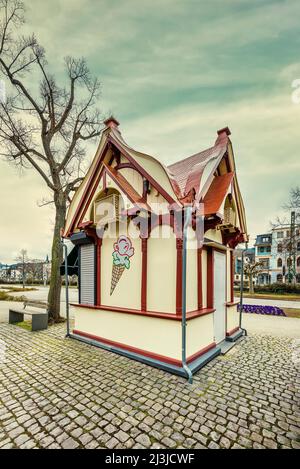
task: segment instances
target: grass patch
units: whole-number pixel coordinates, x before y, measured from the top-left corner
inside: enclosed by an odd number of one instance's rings
[[[4,287],[2,285],[1,290],[5,290],[9,292],[24,292],[35,291],[39,290],[37,288],[29,287],[30,288],[26,287],[24,290],[22,287],[8,287],[10,286]]]
[[[282,308],[285,313],[287,317],[295,318],[299,318],[300,320],[300,309],[292,308]]]
[[[23,302],[27,299],[26,297],[22,295],[23,296],[13,296],[8,293],[3,291],[4,292],[0,291],[0,301],[8,301]]]
[[[300,296],[298,295],[292,294],[286,293],[288,294],[279,294],[271,293],[273,294],[260,293],[262,294],[256,293],[252,295],[248,293],[244,293],[244,298],[263,299],[283,300],[288,301],[299,301],[300,303]],[[238,296],[238,292],[236,292],[237,298]]]
[[[31,332],[32,328],[32,326],[31,321],[25,321],[17,323],[13,324],[15,325],[22,328],[23,329]]]

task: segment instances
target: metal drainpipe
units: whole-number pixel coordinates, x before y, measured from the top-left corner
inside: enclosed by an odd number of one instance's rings
[[[68,253],[67,246],[64,242],[64,240],[62,237],[61,242],[64,250],[65,262],[65,279],[66,299],[66,312],[67,328],[67,332],[66,337],[70,337],[70,333],[69,314],[69,293],[68,274]]]
[[[245,336],[247,336],[247,330],[243,328],[242,327],[242,321],[243,303],[243,299],[244,279],[244,255],[248,248],[248,244],[246,242],[246,247],[242,251],[241,273],[241,277],[240,294],[240,307],[239,322],[239,326],[242,331],[243,331]]]
[[[183,239],[182,262],[182,365],[187,375],[188,381],[191,385],[193,382],[193,375],[190,369],[187,364],[186,357],[186,325],[187,327],[186,318],[186,282],[187,260],[187,230],[190,222],[192,210],[191,206],[183,209],[183,217],[184,221],[183,234]]]

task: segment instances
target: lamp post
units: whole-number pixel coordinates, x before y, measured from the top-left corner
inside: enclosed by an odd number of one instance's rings
[[[187,364],[186,355],[186,296],[187,258],[187,230],[190,223],[192,212],[192,208],[193,207],[189,206],[183,209],[183,238],[182,261],[182,365],[188,377],[188,381],[191,385],[193,382],[193,376],[191,371]]]
[[[67,328],[67,332],[66,337],[70,337],[70,333],[69,308],[69,291],[68,272],[68,251],[67,246],[64,242],[63,236],[61,239],[61,243],[64,251],[65,274],[65,281],[66,301],[66,314]]]

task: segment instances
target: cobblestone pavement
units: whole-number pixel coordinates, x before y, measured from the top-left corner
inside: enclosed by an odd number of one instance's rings
[[[193,386],[180,378],[116,355],[64,337],[64,327],[60,325],[43,332],[31,333],[14,326],[2,324],[0,328],[0,448],[199,448],[300,448],[299,411],[299,346],[293,339],[256,335],[241,341],[229,354],[215,359],[196,375]]]

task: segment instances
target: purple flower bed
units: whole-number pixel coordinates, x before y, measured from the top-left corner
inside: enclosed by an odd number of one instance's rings
[[[243,312],[247,313],[258,314],[266,315],[279,316],[286,316],[286,315],[282,309],[278,307],[272,306],[252,305],[243,305]],[[238,311],[240,311],[240,305],[238,305]]]

